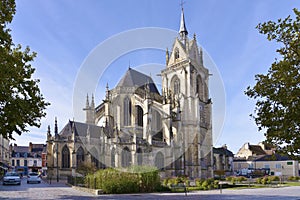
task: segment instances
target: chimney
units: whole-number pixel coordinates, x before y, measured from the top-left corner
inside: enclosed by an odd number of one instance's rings
[[[33,145],[32,142],[29,142],[29,152],[32,152]]]
[[[250,147],[249,141],[248,143],[245,143],[245,149],[249,149]]]

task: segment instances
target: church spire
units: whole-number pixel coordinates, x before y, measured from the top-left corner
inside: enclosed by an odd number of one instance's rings
[[[91,107],[93,110],[95,108],[94,97],[94,95],[92,94]]]
[[[179,33],[181,38],[183,39],[184,38],[188,35],[188,32],[186,28],[184,14],[183,5],[182,7],[181,15],[180,28]]]
[[[87,93],[86,102],[86,109],[90,108],[89,107],[89,97]]]
[[[57,117],[55,117],[55,128],[54,126],[55,139],[57,139],[58,135],[58,130],[57,121]]]

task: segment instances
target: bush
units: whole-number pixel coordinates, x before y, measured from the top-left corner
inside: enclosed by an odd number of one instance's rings
[[[262,184],[262,178],[257,178],[256,181],[257,184]]]
[[[280,178],[277,176],[269,176],[269,178],[271,182],[274,181],[280,181]]]
[[[219,187],[219,180],[214,180],[214,184],[213,185],[214,189],[218,189]]]
[[[240,177],[236,177],[236,181],[240,183],[242,183],[244,181],[248,181],[246,180],[248,179],[243,176],[238,176]]]
[[[234,180],[234,177],[230,176],[228,178],[227,176],[225,180],[228,181],[230,181],[231,182],[233,178]]]
[[[159,184],[159,185],[156,186],[155,191],[158,192],[170,192],[171,190],[169,187],[165,186]]]
[[[163,180],[163,186],[168,186],[169,178],[167,178]]]
[[[267,184],[270,184],[275,181],[279,181],[281,179],[277,176],[264,176],[266,177],[257,178],[256,181],[258,184],[265,184],[263,185]]]
[[[196,179],[195,181],[196,187],[201,187],[203,182],[204,182],[204,179]]]
[[[248,181],[246,180],[248,179],[243,176],[234,177],[236,176],[229,176],[231,177],[226,177],[226,181],[228,181],[232,183],[233,184],[237,183],[238,181],[240,183],[244,181]]]
[[[128,168],[124,171],[119,171],[115,169],[110,169],[100,170],[93,174],[90,174],[86,176],[85,180],[87,187],[92,188],[99,189],[103,189],[104,193],[109,193],[107,194],[116,193],[118,194],[123,193],[150,192],[157,191],[155,190],[160,189],[160,180],[158,172],[156,168],[144,166],[137,166]]]
[[[300,180],[300,177],[296,176],[292,176],[288,177],[288,180],[291,181],[296,181]]]

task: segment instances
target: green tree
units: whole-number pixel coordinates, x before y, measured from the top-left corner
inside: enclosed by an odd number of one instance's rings
[[[259,130],[265,130],[266,142],[278,146],[278,150],[291,156],[296,155],[300,153],[300,36],[300,13],[297,9],[293,9],[295,16],[295,20],[289,16],[284,19],[280,19],[276,22],[270,21],[258,24],[257,28],[261,34],[266,34],[269,41],[276,41],[280,46],[276,51],[280,54],[280,58],[273,62],[266,75],[262,74],[257,74],[255,77],[256,83],[251,89],[250,85],[245,92],[247,96],[256,100],[255,114],[251,115],[254,118]]]
[[[81,163],[80,163],[77,168],[77,172],[83,175],[84,176],[86,176],[88,174],[94,174],[92,173],[96,172],[97,169],[94,163],[86,161],[85,161]]]
[[[15,45],[10,34],[10,30],[7,26],[11,22],[16,11],[16,5],[14,0],[1,0],[0,3],[0,76],[0,134],[6,138],[13,139],[13,133],[21,134],[28,131],[27,126],[33,126],[40,127],[40,119],[46,115],[44,111],[49,104],[44,99],[38,86],[39,80],[31,78],[35,70],[31,65],[31,63],[37,54],[30,51],[29,46],[22,50],[21,44]]]

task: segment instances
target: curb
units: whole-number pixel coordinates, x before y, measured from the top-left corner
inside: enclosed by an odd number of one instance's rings
[[[89,193],[96,195],[100,195],[103,194],[103,190],[101,189],[93,189],[87,188],[76,186],[71,186],[72,188],[77,190]]]

